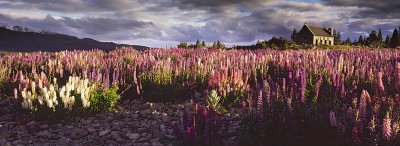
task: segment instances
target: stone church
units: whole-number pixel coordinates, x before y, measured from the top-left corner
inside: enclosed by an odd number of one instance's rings
[[[299,32],[293,36],[292,37],[295,42],[299,44],[319,45],[334,45],[334,30],[331,28],[320,27],[307,25],[305,24]]]

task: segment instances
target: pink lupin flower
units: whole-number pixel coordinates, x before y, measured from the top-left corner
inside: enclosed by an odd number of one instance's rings
[[[14,99],[18,99],[18,91],[15,87],[14,90]]]
[[[398,128],[400,128],[398,122],[394,122],[392,125],[392,132],[393,136],[396,136],[397,134],[400,129]]]
[[[380,71],[377,75],[377,84],[380,94],[384,94],[385,92],[385,90],[382,80],[383,73],[381,72]]]
[[[395,84],[398,90],[400,90],[400,62],[398,63],[397,64],[395,70],[395,79],[396,83]]]
[[[392,135],[391,123],[391,119],[389,115],[389,112],[387,112],[385,118],[383,119],[382,128],[382,134],[383,138],[385,138],[387,140],[391,139]]]

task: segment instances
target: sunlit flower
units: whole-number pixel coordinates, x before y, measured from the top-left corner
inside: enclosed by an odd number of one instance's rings
[[[382,129],[382,134],[383,138],[387,139],[385,140],[391,139],[392,135],[391,123],[391,119],[388,112],[387,114],[386,112],[386,115],[384,119],[383,118]]]

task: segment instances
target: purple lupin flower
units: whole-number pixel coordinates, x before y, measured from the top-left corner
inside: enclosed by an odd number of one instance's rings
[[[400,62],[398,63],[397,64],[395,68],[395,82],[396,80],[395,84],[397,89],[400,90]]]
[[[293,112],[292,103],[292,98],[286,98],[287,100],[286,101],[288,110],[290,114]]]
[[[346,112],[346,115],[347,119],[353,122],[355,121],[354,111],[352,107],[349,107]]]
[[[182,133],[178,123],[175,123],[173,129],[174,134],[177,139],[181,137]]]
[[[186,127],[185,130],[183,137],[183,139],[185,143],[189,143],[193,138],[192,137],[194,136],[193,132],[193,128],[191,127]]]
[[[301,95],[301,102],[304,103],[305,101],[305,95],[306,81],[306,75],[305,70],[302,70],[301,77],[300,85],[301,89],[301,93],[300,91]]]
[[[359,144],[361,143],[360,136],[360,132],[358,128],[358,126],[354,126],[352,130],[352,138],[354,143]]]
[[[359,113],[360,111],[359,116],[360,118],[359,119],[361,122],[365,120],[366,115],[367,99],[370,98],[368,92],[365,90],[363,90],[360,98],[359,107]]]
[[[331,74],[331,79],[333,88],[336,88],[336,74],[332,73],[334,74]]]
[[[252,95],[248,95],[248,99],[247,99],[249,110],[250,111],[252,111],[253,105],[253,100]]]
[[[320,73],[318,76],[318,79],[315,86],[315,97],[318,98],[319,94],[319,92],[322,80],[322,76]]]
[[[288,82],[288,96],[291,97],[292,96],[293,88],[293,74],[290,70],[288,74],[288,80],[287,78]]]
[[[345,96],[345,85],[344,78],[342,75],[341,80],[341,88],[340,92],[341,98],[344,98]]]
[[[188,117],[189,119],[188,113],[186,109],[184,109],[183,111],[182,120],[184,129],[185,128],[189,126],[189,122]]]
[[[258,94],[257,105],[257,112],[259,116],[258,119],[260,129],[261,128],[263,123],[263,108],[264,110],[263,105],[263,101],[262,90],[260,90]]]
[[[209,127],[210,122],[208,110],[207,108],[203,108],[203,113],[205,125],[204,123],[204,132],[205,140],[205,144],[208,145],[210,140]]]
[[[398,133],[400,127],[399,126],[398,122],[394,122],[392,125],[392,133],[393,137],[396,137]]]
[[[283,97],[287,97],[286,94],[286,79],[284,78],[282,78],[282,91]]]
[[[330,121],[331,126],[336,127],[337,125],[337,123],[335,113],[334,111],[330,111],[329,115]]]
[[[266,102],[268,106],[270,103],[270,88],[269,84],[267,80],[265,80],[263,81],[263,85],[265,92]]]

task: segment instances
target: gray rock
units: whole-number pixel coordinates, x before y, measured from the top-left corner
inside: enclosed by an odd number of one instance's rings
[[[59,138],[56,142],[57,145],[65,146],[69,145],[69,144],[71,141],[71,139],[64,137]]]
[[[164,124],[160,124],[160,130],[164,130],[166,127]]]
[[[88,131],[78,128],[75,128],[71,133],[71,138],[74,139],[79,139],[87,135],[88,133]]]
[[[94,128],[87,128],[87,131],[91,133],[93,133],[97,130]]]
[[[0,117],[0,121],[8,121],[12,120],[12,115],[10,114],[5,114]]]
[[[37,122],[33,121],[30,121],[32,122],[27,123],[26,126],[31,126],[35,124]]]
[[[39,128],[42,129],[48,129],[50,127],[46,124],[42,124],[44,125],[40,125]]]
[[[129,138],[129,139],[134,140],[138,139],[140,136],[140,134],[138,133],[129,133],[125,135]]]
[[[107,129],[108,130],[104,130],[100,132],[99,131],[99,136],[103,136],[109,133],[111,130]]]
[[[149,138],[147,137],[142,137],[138,139],[139,142],[143,142],[149,140]]]
[[[39,136],[44,137],[48,137],[52,134],[47,130],[43,131],[42,131],[38,133]]]
[[[116,131],[112,131],[111,134],[112,138],[114,138],[116,140],[122,137],[120,137],[120,132]]]
[[[167,129],[167,133],[172,135],[173,133],[173,129]]]
[[[158,141],[153,141],[155,142],[151,142],[151,146],[165,146],[162,144]]]
[[[1,138],[0,141],[1,146],[2,145],[8,142],[5,138]]]
[[[166,138],[173,139],[175,138],[175,136],[167,134],[168,135],[165,135]]]
[[[167,123],[168,122],[170,121],[170,117],[169,116],[163,115],[162,117],[162,121]]]
[[[118,142],[117,142],[113,140],[110,140],[110,139],[106,141],[107,144],[112,145],[119,145]]]

